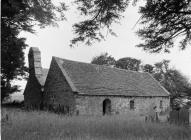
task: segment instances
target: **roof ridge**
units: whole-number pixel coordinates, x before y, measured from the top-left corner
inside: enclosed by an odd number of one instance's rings
[[[134,70],[121,69],[116,67],[112,67],[104,65],[99,65],[86,62],[84,62],[73,60],[66,59],[54,56],[52,56],[58,59],[69,61],[71,61],[77,63],[81,63],[95,66],[108,68],[111,69],[116,69],[121,71],[130,72],[136,73],[139,74],[144,74],[147,72],[132,71]]]

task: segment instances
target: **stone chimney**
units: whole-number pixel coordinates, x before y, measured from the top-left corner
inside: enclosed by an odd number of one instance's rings
[[[29,51],[28,57],[29,65],[29,75],[32,76],[37,76],[35,77],[40,78],[42,76],[42,72],[41,59],[41,53],[39,49],[40,48],[35,47],[31,47]]]

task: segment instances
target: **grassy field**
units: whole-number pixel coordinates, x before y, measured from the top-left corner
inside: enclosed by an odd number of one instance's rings
[[[146,123],[141,121],[137,121],[135,117],[119,116],[108,116],[104,117],[98,116],[94,117],[86,116],[77,116],[69,117],[48,112],[38,111],[34,111],[28,112],[20,109],[6,108],[1,108],[2,117],[1,126],[2,140],[64,140],[179,140],[183,139],[187,140],[191,139],[191,129],[181,126],[177,126],[168,124],[154,123]]]

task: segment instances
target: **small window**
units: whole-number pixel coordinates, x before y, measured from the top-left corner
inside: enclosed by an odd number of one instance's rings
[[[110,115],[111,113],[111,100],[109,99],[105,99],[103,102],[103,115]]]
[[[130,103],[130,110],[134,110],[135,108],[134,104],[134,100],[131,100]]]
[[[163,101],[161,99],[160,104],[160,109],[164,108],[163,107]]]

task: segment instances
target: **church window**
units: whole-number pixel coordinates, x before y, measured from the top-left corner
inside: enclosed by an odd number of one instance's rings
[[[134,104],[134,100],[131,100],[130,103],[130,110],[134,110],[135,108]]]
[[[160,104],[160,109],[164,108],[163,107],[163,101],[161,99]]]

